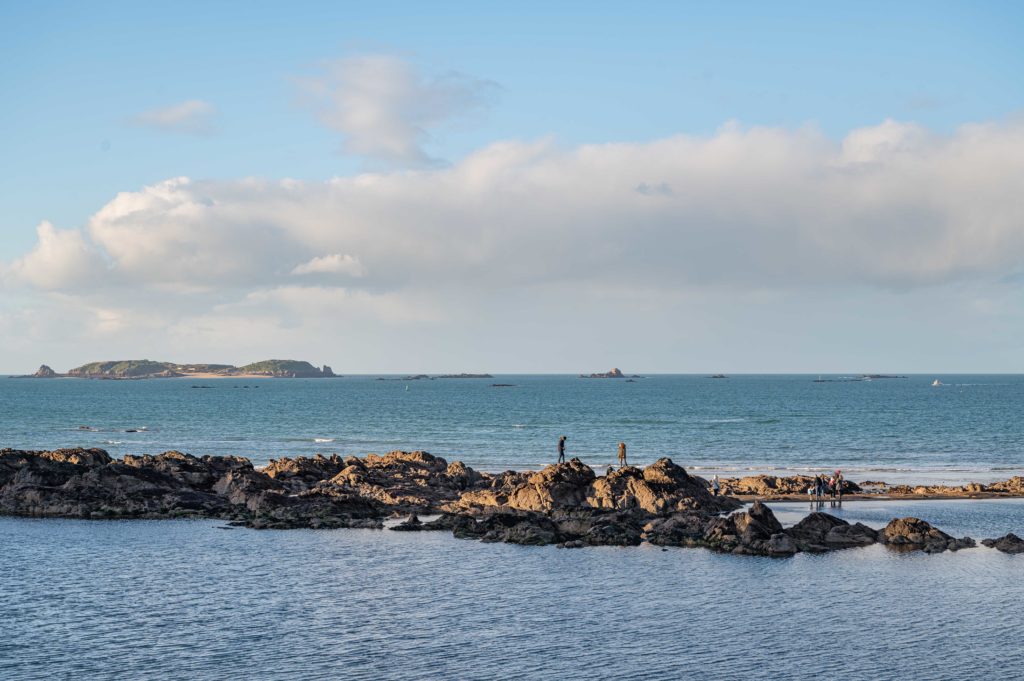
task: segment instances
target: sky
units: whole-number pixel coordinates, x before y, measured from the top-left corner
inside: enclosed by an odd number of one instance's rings
[[[945,3],[697,2],[295,3],[2,3],[0,13],[0,373],[26,373],[45,363],[60,371],[93,360],[137,358],[241,364],[274,356],[329,364],[338,373],[460,372],[587,373],[617,366],[628,372],[1024,372],[1024,126],[1024,6],[1011,2]]]

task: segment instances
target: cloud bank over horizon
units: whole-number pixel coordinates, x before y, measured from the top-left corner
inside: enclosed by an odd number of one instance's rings
[[[788,301],[790,311],[828,291],[833,299],[920,300],[920,292],[963,284],[991,287],[1020,277],[1024,265],[1024,122],[976,123],[942,135],[912,123],[888,120],[832,140],[813,127],[793,129],[726,125],[710,136],[679,135],[643,143],[612,143],[565,148],[550,140],[496,142],[447,167],[362,174],[316,182],[281,179],[196,180],[175,178],[116,195],[77,230],[40,223],[35,247],[0,270],[6,288],[31,304],[0,309],[0,326],[28,325],[45,337],[55,324],[25,322],[28,307],[80,323],[95,342],[165,343],[167,347],[202,348],[321,346],[345,333],[364,352],[380,334],[429,332],[444,327],[468,329],[465,344],[480,343],[478,323],[490,318],[495,305],[519,317],[514,336],[523,346],[564,318],[590,332],[600,329],[610,308],[629,312],[638,328],[662,329],[665,311],[711,305],[713,320],[725,304],[749,313],[758,300]],[[338,124],[363,154],[424,161],[417,123],[385,119],[381,125]],[[422,119],[443,118],[451,108],[443,103]],[[964,303],[987,315],[989,298]],[[337,111],[362,107],[342,102]]]

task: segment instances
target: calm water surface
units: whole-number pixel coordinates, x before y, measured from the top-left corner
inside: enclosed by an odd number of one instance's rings
[[[379,381],[370,376],[333,379],[257,379],[109,381],[0,379],[0,446],[34,448],[79,445],[104,447],[116,455],[178,449],[196,454],[237,454],[263,464],[272,457],[319,453],[361,454],[419,448],[485,470],[537,467],[553,461],[557,435],[568,434],[570,453],[599,468],[613,461],[618,441],[627,441],[632,461],[645,465],[666,454],[685,466],[708,472],[827,470],[843,468],[852,479],[880,478],[890,481],[991,481],[1024,471],[1024,376],[936,376],[946,385],[932,388],[933,375],[858,382],[815,383],[814,376],[739,376],[717,380],[699,376],[656,375],[630,383],[620,380],[586,380],[570,376],[497,376],[493,379],[413,381]],[[514,387],[492,387],[492,383],[512,383]]]
[[[591,678],[966,679],[1014,678],[1024,664],[1024,617],[1024,558],[981,548],[933,556],[893,553],[882,546],[788,559],[737,557],[693,549],[609,548],[566,550],[460,541],[447,534],[357,530],[280,532],[224,529],[214,521],[79,521],[0,518],[0,578],[5,586],[0,608],[0,677],[13,679],[154,678],[188,679]],[[956,533],[980,537],[1024,526],[1024,503],[914,502],[912,511]],[[848,502],[839,513],[850,519],[868,519],[876,527],[906,506]],[[806,511],[801,505],[777,504],[780,516],[792,523]]]

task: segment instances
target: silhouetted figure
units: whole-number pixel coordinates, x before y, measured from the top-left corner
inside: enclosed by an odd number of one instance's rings
[[[618,446],[618,460],[619,464],[623,467],[627,465],[626,444],[624,442],[620,442]]]
[[[564,434],[559,438],[558,445],[558,463],[565,463],[565,442],[567,438]]]

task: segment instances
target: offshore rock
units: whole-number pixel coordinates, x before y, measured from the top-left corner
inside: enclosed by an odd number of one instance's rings
[[[792,555],[800,550],[795,541],[786,533],[770,509],[757,500],[748,511],[727,517],[703,515],[695,512],[674,514],[666,518],[658,518],[651,521],[644,527],[645,537],[650,543],[663,546],[703,547],[720,552],[779,557]]]
[[[816,512],[810,514],[785,532],[794,542],[800,551],[819,552],[870,545],[878,542],[877,531],[861,523],[851,524],[844,520],[822,512]]]
[[[975,546],[974,540],[968,537],[957,539],[935,528],[925,521],[911,517],[892,520],[879,534],[879,541],[899,549],[910,550],[921,550],[928,553],[936,553],[948,550],[954,551]]]
[[[981,543],[985,546],[996,549],[1002,552],[1010,554],[1017,554],[1024,553],[1024,540],[1012,533],[1010,533],[999,538],[993,539],[984,539]]]

